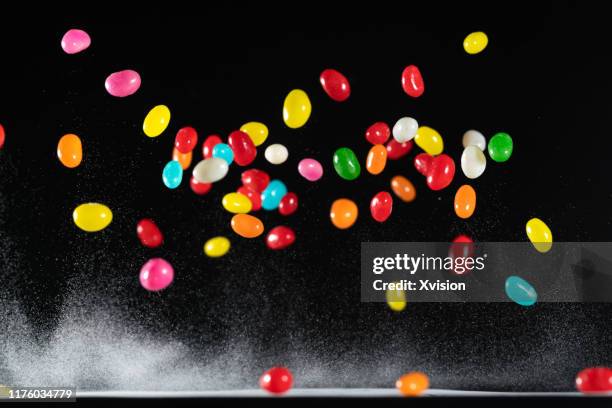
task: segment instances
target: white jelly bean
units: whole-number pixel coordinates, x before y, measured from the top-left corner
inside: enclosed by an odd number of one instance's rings
[[[193,169],[193,177],[200,183],[214,183],[224,178],[228,172],[229,167],[227,161],[221,158],[215,157],[200,161]]]
[[[392,131],[393,137],[398,143],[404,143],[414,138],[417,132],[419,126],[417,121],[410,117],[401,117],[395,124]]]
[[[474,145],[472,145],[465,148],[461,157],[461,166],[462,170],[466,177],[473,179],[477,178],[482,175],[485,170],[486,166],[486,158],[484,154],[480,149],[480,148]]]
[[[272,164],[278,165],[283,163],[287,160],[288,156],[288,149],[284,145],[280,144],[272,144],[266,148],[264,155],[265,155],[266,160]]]
[[[473,145],[478,147],[483,152],[486,148],[486,140],[482,133],[476,130],[469,130],[464,133],[462,141],[464,148]]]

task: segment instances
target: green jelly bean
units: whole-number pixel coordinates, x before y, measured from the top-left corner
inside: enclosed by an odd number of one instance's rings
[[[347,180],[353,180],[359,177],[361,170],[360,164],[354,152],[349,148],[343,147],[336,150],[334,154],[333,161],[334,167],[339,176]]]
[[[491,159],[497,162],[504,162],[508,160],[512,154],[513,150],[513,143],[512,139],[509,134],[503,132],[499,132],[492,137],[489,142],[488,147],[488,151]]]

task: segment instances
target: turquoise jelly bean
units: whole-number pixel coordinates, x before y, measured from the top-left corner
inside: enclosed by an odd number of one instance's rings
[[[162,174],[162,178],[164,183],[167,188],[173,189],[179,186],[182,180],[183,170],[179,162],[174,160],[167,163],[164,168]]]
[[[233,151],[230,146],[224,143],[220,143],[216,145],[215,145],[212,151],[212,156],[224,159],[227,163],[229,165],[233,162],[234,158],[234,154]]]
[[[266,210],[273,210],[277,209],[279,205],[281,200],[287,193],[287,189],[285,185],[282,181],[278,180],[272,180],[264,190],[261,194],[262,207]]]
[[[536,303],[537,299],[537,293],[534,287],[529,283],[523,279],[517,276],[511,276],[506,279],[505,286],[505,291],[508,297],[516,303],[522,306],[530,306]]]

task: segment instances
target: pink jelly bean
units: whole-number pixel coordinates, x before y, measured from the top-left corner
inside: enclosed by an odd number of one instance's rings
[[[135,93],[140,88],[141,82],[141,78],[137,71],[131,70],[124,70],[110,74],[106,79],[105,83],[105,87],[109,94],[118,97],[126,97]]]
[[[91,43],[91,39],[87,32],[79,29],[71,29],[66,32],[62,38],[61,42],[61,46],[64,51],[68,54],[75,54],[80,52],[88,48]]]
[[[140,283],[147,291],[159,291],[165,289],[172,283],[174,276],[174,271],[172,265],[162,258],[152,258],[142,266],[140,273]]]
[[[298,165],[298,170],[301,175],[305,178],[310,181],[317,181],[322,177],[323,173],[323,168],[321,164],[316,160],[311,158],[307,158],[300,161]]]

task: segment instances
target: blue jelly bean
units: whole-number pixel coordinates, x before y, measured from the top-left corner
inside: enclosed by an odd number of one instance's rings
[[[521,306],[530,306],[536,303],[537,299],[537,292],[533,286],[525,280],[517,276],[511,276],[506,279],[505,286],[505,292],[510,299]]]
[[[264,190],[261,194],[262,207],[266,210],[273,210],[277,209],[282,199],[287,193],[287,189],[285,185],[282,181],[278,180],[272,180]]]
[[[173,189],[179,186],[182,180],[183,170],[179,162],[172,160],[167,163],[164,168],[162,174],[162,178],[164,183],[167,188]]]
[[[227,163],[229,165],[234,161],[234,155],[233,151],[229,145],[224,143],[219,143],[215,145],[212,151],[212,157],[223,158]]]

